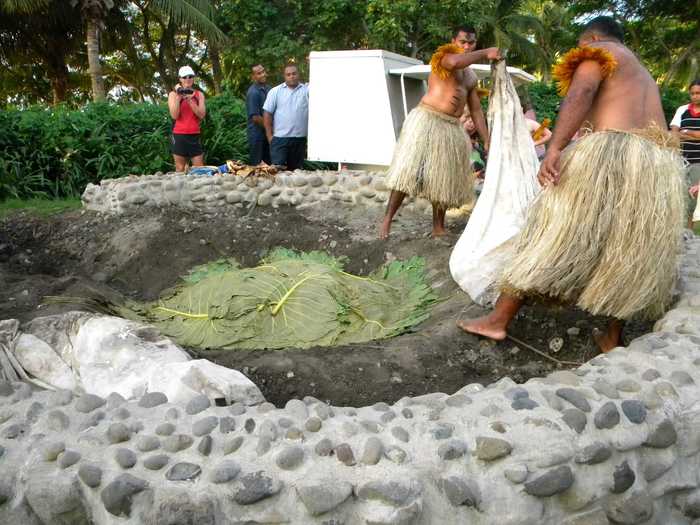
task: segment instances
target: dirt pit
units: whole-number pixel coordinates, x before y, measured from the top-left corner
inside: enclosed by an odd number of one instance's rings
[[[559,361],[584,362],[598,354],[591,335],[594,327],[604,328],[605,321],[574,310],[536,305],[524,307],[509,330],[514,339],[496,343],[467,335],[454,325],[459,317],[480,315],[485,311],[470,301],[449,276],[448,257],[466,223],[466,217],[453,217],[449,224],[450,235],[443,239],[429,239],[429,217],[400,212],[389,240],[380,242],[375,236],[381,210],[337,205],[312,207],[305,210],[254,208],[210,214],[173,208],[145,210],[130,216],[111,216],[82,211],[42,218],[20,213],[0,221],[0,319],[16,318],[22,321],[71,309],[64,305],[42,306],[42,298],[48,295],[87,296],[95,291],[107,296],[153,300],[193,266],[224,257],[234,257],[244,266],[254,266],[271,247],[282,246],[299,250],[323,250],[335,256],[348,257],[347,271],[362,275],[395,258],[404,260],[418,254],[426,259],[428,279],[444,300],[433,308],[431,317],[411,332],[394,338],[343,347],[273,350],[189,350],[193,356],[207,358],[219,364],[242,371],[257,384],[267,399],[279,407],[293,397],[313,396],[336,405],[361,406],[434,392],[452,393],[470,382],[489,384],[507,375],[518,382],[573,366],[559,364],[533,351],[530,346]],[[650,323],[629,323],[624,334],[625,342],[652,329]]]

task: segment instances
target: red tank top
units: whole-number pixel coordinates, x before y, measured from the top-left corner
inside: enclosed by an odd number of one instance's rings
[[[178,119],[175,122],[173,129],[173,133],[180,134],[200,134],[200,120],[194,113],[189,105],[183,97],[180,103],[180,111]],[[196,91],[193,96],[198,103],[199,99],[199,92]]]

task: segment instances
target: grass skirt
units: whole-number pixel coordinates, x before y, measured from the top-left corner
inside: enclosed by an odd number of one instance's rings
[[[422,197],[444,209],[453,208],[472,203],[475,197],[473,188],[474,180],[470,165],[471,145],[458,118],[437,111],[422,103],[410,112],[404,123],[401,133],[386,180],[387,187],[410,195]]]
[[[560,183],[543,191],[529,212],[527,222],[518,240],[515,258],[505,267],[502,291],[519,296],[532,295],[572,303],[593,314],[625,319],[634,317],[659,318],[670,304],[680,251],[685,209],[682,159],[676,150],[661,144],[660,136],[651,138],[654,133],[648,130],[640,132],[603,131],[586,135],[562,154]]]

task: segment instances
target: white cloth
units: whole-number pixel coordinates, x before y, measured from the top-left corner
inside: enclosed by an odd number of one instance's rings
[[[493,67],[493,88],[489,104],[488,117],[491,136],[489,154],[483,189],[466,227],[451,254],[449,265],[452,276],[462,289],[476,302],[485,306],[491,305],[498,296],[497,285],[504,265],[512,255],[513,241],[525,224],[528,208],[541,189],[536,178],[539,164],[532,139],[524,118],[519,99],[506,68],[506,62],[502,61]]]

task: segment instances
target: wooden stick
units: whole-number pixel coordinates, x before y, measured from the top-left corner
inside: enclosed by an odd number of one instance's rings
[[[560,365],[582,366],[583,363],[568,361],[559,360],[543,352],[524,342],[519,340],[511,335],[507,335],[507,338],[533,352],[539,355]]]

